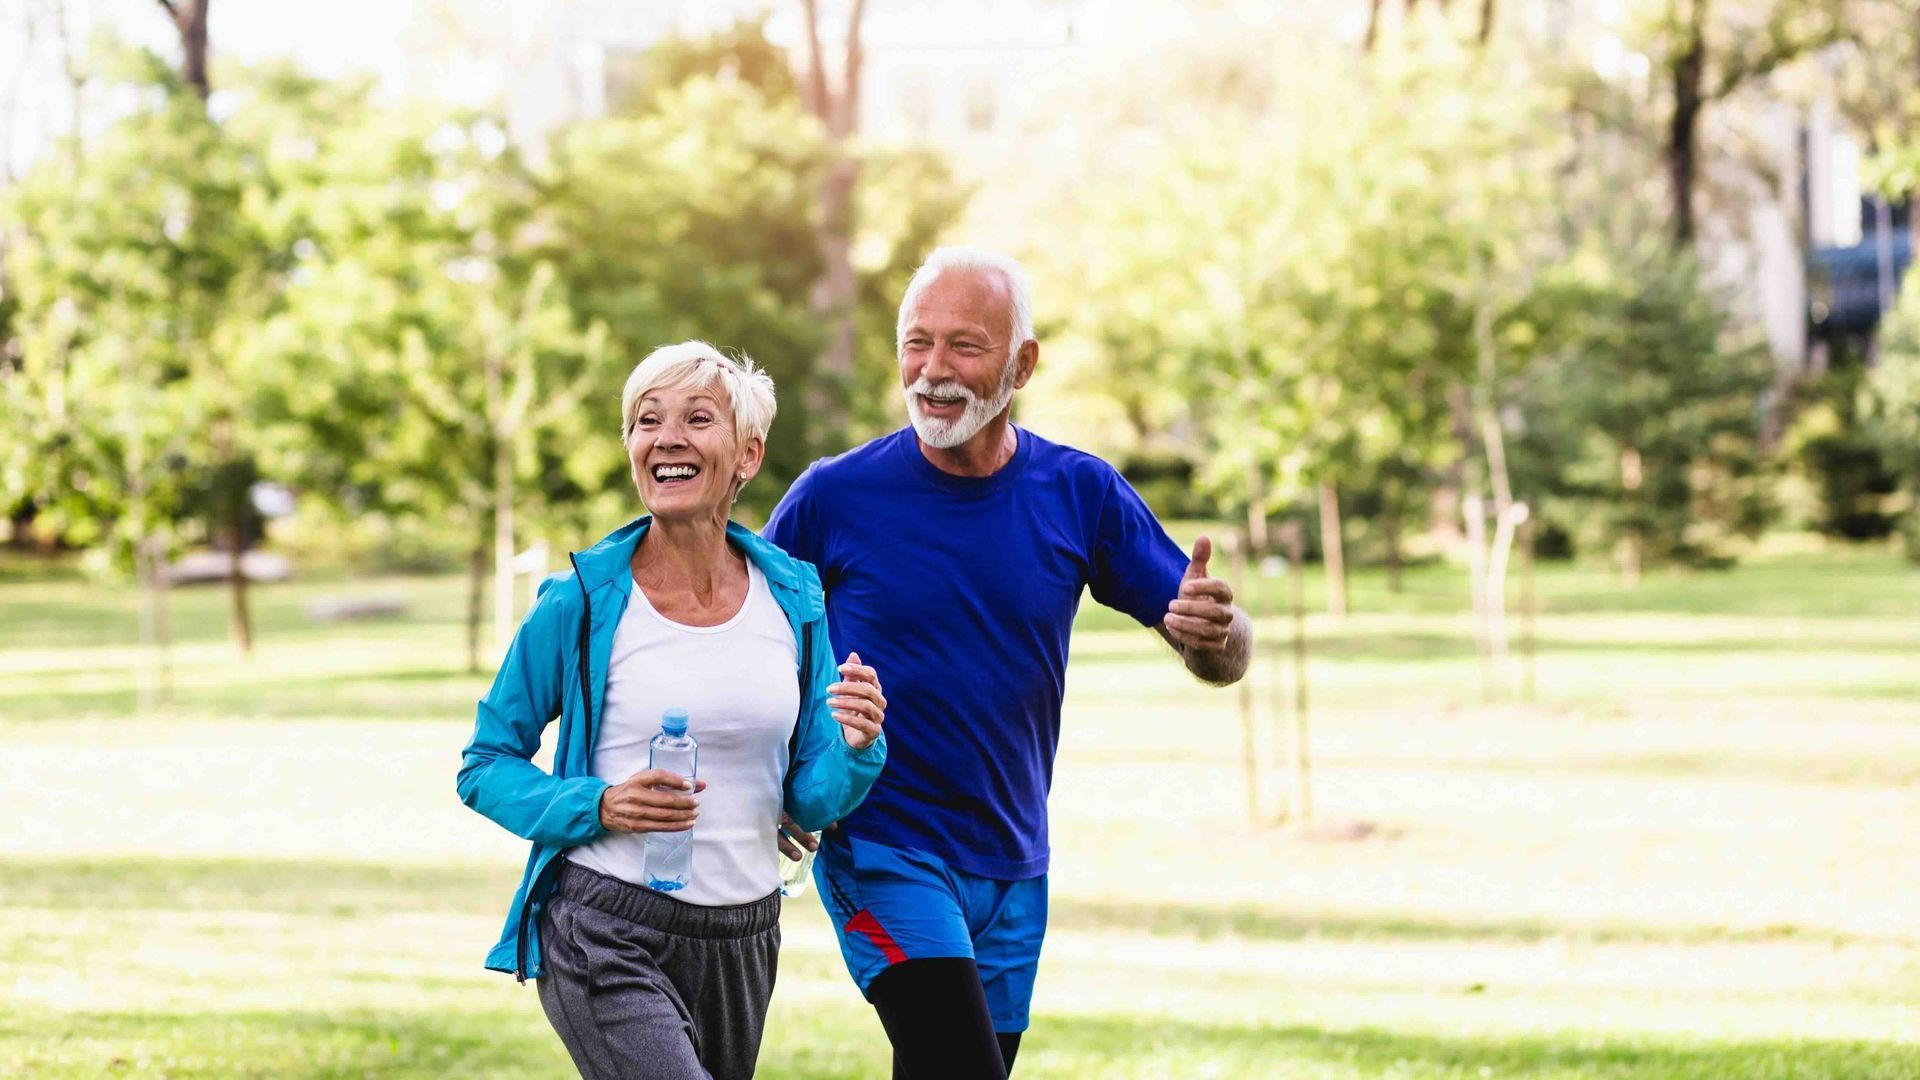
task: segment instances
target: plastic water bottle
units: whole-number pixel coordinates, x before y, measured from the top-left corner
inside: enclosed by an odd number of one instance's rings
[[[693,837],[691,829],[677,832],[651,832],[646,835],[643,866],[647,887],[669,892],[685,888],[690,878]],[[696,775],[698,744],[688,732],[688,713],[682,709],[670,709],[663,714],[661,731],[649,742],[649,767],[673,772],[691,783]],[[659,790],[674,790],[663,785]]]
[[[810,877],[810,872],[816,853],[802,848],[803,857],[797,861],[790,860],[783,852],[777,854],[781,870],[781,883],[779,891],[783,897],[797,897],[805,894]]]

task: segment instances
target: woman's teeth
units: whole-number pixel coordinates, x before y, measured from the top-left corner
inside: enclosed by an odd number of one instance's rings
[[[688,479],[694,476],[698,470],[692,465],[664,465],[655,467],[653,471],[654,478],[659,481],[664,481],[678,479]]]

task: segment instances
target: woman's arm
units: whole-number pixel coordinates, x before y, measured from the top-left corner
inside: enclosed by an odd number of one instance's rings
[[[592,841],[604,833],[599,806],[607,784],[595,776],[556,778],[530,761],[539,748],[541,732],[561,711],[565,686],[565,653],[570,627],[563,589],[576,587],[570,582],[558,589],[552,588],[561,575],[543,580],[533,606],[517,632],[487,694],[479,702],[473,735],[463,753],[456,787],[463,803],[523,838],[551,847],[570,847]]]
[[[887,748],[881,730],[885,702],[871,668],[851,663],[843,669],[836,665],[823,617],[813,633],[812,686],[805,689],[794,763],[787,777],[785,810],[801,828],[815,832],[849,814],[863,800],[883,767]],[[848,738],[865,743],[856,750]]]

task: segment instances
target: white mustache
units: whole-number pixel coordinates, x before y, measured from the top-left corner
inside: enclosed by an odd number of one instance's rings
[[[950,380],[937,383],[931,382],[923,376],[908,388],[909,393],[920,396],[962,399],[970,406],[976,403],[977,397],[966,387],[957,381]]]

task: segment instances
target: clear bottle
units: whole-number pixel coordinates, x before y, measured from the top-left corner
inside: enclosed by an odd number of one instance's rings
[[[647,887],[669,892],[684,889],[690,879],[693,838],[692,829],[674,832],[651,832],[646,835],[643,866]],[[698,744],[688,732],[688,713],[682,709],[670,709],[663,714],[661,731],[649,742],[649,767],[675,773],[689,782],[695,781]],[[664,786],[659,790],[673,790]]]
[[[779,891],[783,897],[799,897],[806,892],[816,851],[809,851],[802,847],[803,856],[799,861],[790,860],[784,852],[777,854],[781,872],[781,883]]]

